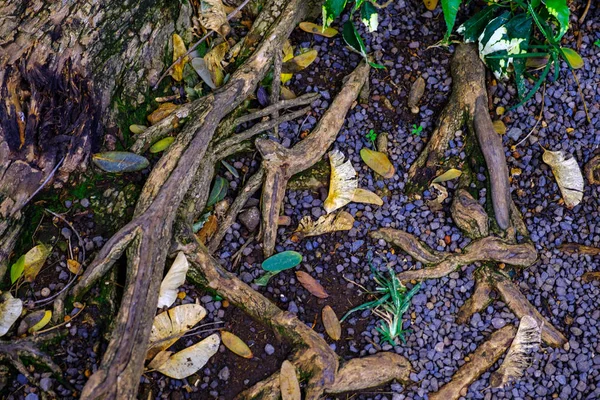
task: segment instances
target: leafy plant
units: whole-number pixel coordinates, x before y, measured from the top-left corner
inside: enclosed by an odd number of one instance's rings
[[[368,141],[372,143],[375,148],[375,142],[377,138],[378,134],[372,129],[371,128],[367,134],[365,134],[365,137]]]
[[[415,285],[411,290],[407,289],[396,276],[393,270],[388,267],[387,274],[382,273],[376,269],[369,259],[374,281],[378,285],[372,294],[379,296],[376,300],[364,303],[348,311],[341,319],[342,323],[350,315],[357,311],[372,309],[375,314],[381,317],[381,320],[376,328],[381,335],[383,339],[392,345],[396,345],[396,338],[400,338],[405,343],[405,331],[402,326],[404,313],[408,310],[411,300],[414,295],[420,288],[420,284]]]
[[[554,80],[558,80],[560,68],[559,59],[564,59],[569,67],[574,69],[583,67],[583,60],[574,50],[560,46],[560,41],[568,29],[570,11],[565,0],[508,0],[500,2],[491,2],[459,27],[456,32],[463,36],[465,42],[478,42],[479,53],[481,58],[498,79],[505,79],[514,73],[518,93],[520,101],[515,107],[522,105],[532,97],[546,79],[550,69],[554,64]],[[442,0],[442,7],[447,28],[443,41],[447,44],[454,27],[457,13],[462,0]],[[528,60],[537,60],[545,58],[543,69],[537,78],[531,90],[527,92],[526,84]]]
[[[418,136],[419,136],[423,129],[424,128],[420,125],[418,126],[415,124],[412,125],[411,134]]]
[[[600,47],[600,39],[597,39],[594,43],[594,45],[597,45],[595,46]]]
[[[354,13],[359,12],[361,21],[370,33],[377,30],[378,26],[378,6],[374,0],[353,0],[354,4],[351,11],[351,18],[343,25],[342,35],[348,46],[363,56],[370,65],[375,68],[383,69],[384,66],[371,61],[368,56],[364,42],[352,21]],[[325,31],[334,20],[339,17],[349,2],[348,0],[325,0],[322,6],[323,22],[323,31]]]

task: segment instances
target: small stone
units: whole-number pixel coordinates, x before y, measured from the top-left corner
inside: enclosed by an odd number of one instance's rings
[[[85,198],[80,201],[81,206],[85,208],[89,207],[90,203],[90,201],[86,198]]]
[[[515,127],[511,127],[506,134],[509,138],[515,141],[517,141],[522,134],[524,132],[520,129]]]
[[[41,389],[45,392],[49,391],[52,387],[53,383],[51,378],[45,377],[47,378],[43,378],[39,381],[39,385]]]
[[[269,355],[273,355],[275,351],[274,347],[270,344],[267,344],[264,349],[268,356]]]
[[[25,398],[25,400],[38,400],[39,398],[39,396],[37,394],[33,393],[29,393]]]
[[[245,226],[249,231],[255,231],[258,226],[260,222],[260,212],[257,207],[252,207],[243,211],[239,214],[238,218],[241,224]]]
[[[220,379],[226,381],[228,380],[230,376],[230,372],[228,367],[226,365],[219,373],[218,375]]]
[[[45,297],[49,296],[51,292],[49,288],[44,288],[41,290],[41,294],[44,298]]]
[[[500,318],[493,318],[491,322],[495,329],[500,329],[506,325],[506,321],[504,319]]]

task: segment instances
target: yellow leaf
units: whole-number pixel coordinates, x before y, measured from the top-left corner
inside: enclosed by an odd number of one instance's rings
[[[436,7],[438,3],[438,0],[423,0],[424,3],[427,9],[431,11],[435,10]]]
[[[280,89],[280,95],[283,100],[289,100],[294,99],[297,97],[293,91],[284,86],[281,86]]]
[[[81,271],[81,265],[77,260],[69,259],[67,261],[67,266],[70,272],[76,275],[80,273]]]
[[[579,204],[583,198],[584,182],[582,173],[576,160],[572,155],[561,150],[557,151],[551,151],[544,149],[543,157],[543,161],[550,166],[560,190],[566,206],[572,208]]]
[[[499,116],[503,115],[505,112],[505,108],[501,106],[498,106],[496,109],[496,114]]]
[[[441,175],[435,178],[432,182],[433,183],[439,183],[454,179],[460,177],[462,173],[460,170],[452,168]]]
[[[156,370],[174,379],[183,379],[195,373],[203,367],[213,355],[217,353],[220,344],[220,340],[218,334],[214,334],[194,345],[174,354],[163,364]]]
[[[32,333],[39,331],[40,330],[47,325],[50,321],[52,316],[52,312],[48,310],[46,310],[41,320],[29,328],[27,332]]]
[[[574,69],[578,69],[583,67],[584,66],[584,62],[580,55],[574,50],[573,49],[561,47],[561,50],[565,58],[570,66]]]
[[[222,36],[226,36],[230,33],[230,28],[225,11],[223,3],[219,0],[200,0],[200,6],[199,8],[200,16],[199,20],[201,25],[208,30],[212,30],[218,33]]]
[[[228,49],[228,42],[223,42],[212,49],[204,56],[204,60],[212,78],[212,81],[216,87],[222,86],[224,78],[224,72],[221,64]]]
[[[505,134],[507,130],[505,125],[502,120],[497,120],[493,122],[493,125],[494,129],[498,134],[503,135]]]
[[[520,175],[522,174],[522,170],[519,168],[511,168],[511,175],[513,176]]]
[[[296,373],[296,369],[292,363],[288,360],[284,360],[281,367],[279,379],[281,396],[282,400],[301,400],[301,395],[299,382]]]
[[[36,246],[30,250],[25,254],[24,267],[24,277],[25,281],[29,282],[33,282],[36,277],[40,271],[45,262],[47,258],[51,253],[52,247],[41,244]]]
[[[165,150],[174,142],[175,138],[171,136],[168,136],[158,141],[151,146],[149,150],[150,153],[157,153],[161,152]]]
[[[338,341],[341,337],[341,326],[339,320],[336,315],[333,309],[327,304],[322,311],[322,318],[325,329],[327,333],[332,339]]]
[[[221,330],[221,338],[222,342],[229,350],[238,355],[244,358],[251,359],[253,358],[253,354],[249,347],[237,336],[225,330]]]
[[[304,69],[310,65],[316,58],[318,54],[316,50],[312,49],[304,52],[288,61],[285,61],[282,65],[282,73],[287,74],[291,74],[296,73]]]
[[[378,205],[379,206],[383,205],[383,200],[375,193],[365,189],[357,188],[354,192],[352,202],[358,203],[371,204]]]
[[[144,132],[147,128],[147,126],[143,125],[133,124],[129,126],[130,131],[134,134],[140,134]]]
[[[356,172],[351,164],[350,160],[344,162],[344,155],[338,150],[332,150],[329,155],[331,170],[329,191],[328,196],[324,203],[324,208],[328,214],[342,207],[352,201],[358,182],[356,176]]]
[[[150,369],[157,369],[164,365],[168,360],[173,353],[174,352],[168,351],[162,351],[157,354],[156,355],[148,365],[149,370]]]
[[[315,24],[311,22],[301,22],[299,25],[300,29],[306,32],[322,36],[329,38],[336,36],[339,32],[335,29],[330,27],[326,28],[320,25]]]
[[[172,37],[173,43],[173,62],[174,62],[186,54],[187,50],[182,38],[178,34],[174,33]],[[171,75],[175,81],[181,81],[183,78],[183,70],[185,65],[189,60],[189,56],[185,56],[183,59],[174,65],[171,71]]]
[[[148,114],[147,118],[151,125],[153,125],[159,122],[168,116],[176,110],[178,106],[169,102],[161,103],[157,109],[149,115]]]
[[[392,178],[395,173],[395,169],[389,160],[386,154],[366,148],[361,148],[360,155],[363,161],[372,169],[380,175],[387,179]]]
[[[283,52],[282,62],[286,62],[292,59],[294,56],[293,57],[294,50],[289,41],[290,40],[286,40],[283,46],[282,52]],[[281,83],[283,84],[287,82],[292,78],[293,74],[286,74],[282,73],[281,76]]]

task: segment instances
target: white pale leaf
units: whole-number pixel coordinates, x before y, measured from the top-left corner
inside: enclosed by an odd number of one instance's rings
[[[346,230],[350,230],[352,228],[355,221],[351,214],[341,210],[338,214],[329,214],[321,216],[314,222],[310,216],[305,216],[300,220],[299,225],[296,231],[302,234],[303,237],[310,236],[318,236],[327,233]]]
[[[11,294],[7,292],[0,296],[0,336],[5,335],[16,320],[20,317],[22,310],[22,302],[19,298],[14,298]]]
[[[213,82],[211,73],[208,68],[204,59],[198,57],[192,59],[191,64],[193,68],[203,81],[212,89],[216,89],[215,83]]]
[[[331,170],[329,192],[328,196],[324,203],[324,208],[328,214],[342,207],[352,201],[355,190],[358,185],[358,181],[356,177],[356,172],[349,160],[344,163],[344,155],[338,150],[332,150],[329,155]]]
[[[180,251],[164,279],[163,280],[160,287],[159,296],[157,307],[159,308],[166,307],[170,307],[176,300],[179,287],[183,285],[189,266],[187,259],[184,253]]]
[[[195,373],[203,367],[214,354],[218,351],[220,343],[220,339],[218,334],[214,334],[196,344],[172,355],[164,364],[156,370],[174,379],[183,379]]]
[[[175,307],[157,315],[154,319],[149,340],[149,346],[146,359],[153,358],[157,353],[168,348],[184,334],[193,327],[206,316],[206,309],[199,304],[186,304]]]
[[[576,160],[572,155],[561,150],[557,151],[544,150],[543,161],[550,166],[557,182],[566,206],[570,208],[574,207],[580,203],[583,197],[584,187],[584,179],[580,168]]]

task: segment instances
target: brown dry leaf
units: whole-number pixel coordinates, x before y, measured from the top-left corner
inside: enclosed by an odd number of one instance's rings
[[[173,43],[173,62],[174,62],[184,55],[186,54],[187,50],[182,38],[178,34],[174,33],[172,37]],[[183,70],[185,65],[189,60],[189,56],[186,56],[180,61],[174,65],[171,71],[171,75],[175,81],[181,81],[183,78]]]
[[[231,29],[229,25],[223,3],[219,0],[200,0],[200,6],[199,10],[200,16],[199,20],[202,26],[208,30],[214,31],[224,37],[228,35]]]
[[[212,81],[216,87],[222,86],[224,78],[224,72],[221,64],[229,47],[228,42],[223,42],[212,49],[204,56],[204,60],[207,68],[211,75]]]
[[[284,360],[281,367],[279,380],[280,382],[280,389],[282,400],[301,400],[301,394],[299,382],[296,373],[296,369],[292,363],[288,360]]]
[[[368,204],[372,204],[380,206],[383,205],[383,201],[378,195],[373,192],[366,189],[357,188],[354,192],[352,202],[359,203]]]
[[[350,160],[344,161],[344,155],[338,150],[334,150],[329,153],[330,167],[331,167],[329,191],[328,196],[324,203],[324,208],[328,214],[344,206],[353,200],[353,197],[358,184],[356,173]]]
[[[442,209],[442,204],[444,200],[448,197],[448,193],[447,189],[443,186],[437,183],[434,183],[430,186],[440,193],[436,198],[427,202],[429,207],[434,211],[438,211]]]
[[[420,75],[412,85],[409,93],[408,102],[408,106],[413,114],[419,113],[420,109],[418,106],[419,103],[424,94],[426,84],[424,79]]]
[[[576,160],[573,155],[561,150],[557,151],[551,151],[544,149],[542,160],[550,166],[557,182],[566,206],[572,208],[579,204],[583,197],[584,185],[584,181],[582,173]]]
[[[307,273],[303,271],[296,271],[296,276],[298,280],[302,285],[306,289],[313,295],[319,298],[324,299],[330,296],[328,294],[325,290],[322,285],[311,276]]]
[[[283,100],[289,100],[294,99],[297,97],[295,93],[291,90],[284,86],[281,86],[280,89],[280,95]]]
[[[506,133],[507,129],[504,123],[500,120],[495,120],[497,121],[493,121],[493,125],[494,129],[498,134],[503,135]]]
[[[300,29],[306,32],[318,35],[329,38],[336,36],[339,32],[335,29],[330,27],[326,28],[320,25],[315,24],[311,22],[301,22],[299,25]]]
[[[198,239],[201,243],[205,245],[212,237],[217,230],[218,226],[218,221],[216,215],[210,215],[207,220],[204,224],[201,229],[196,235]]]
[[[70,272],[76,275],[80,273],[81,271],[81,265],[77,260],[69,259],[67,261],[67,266]]]
[[[237,336],[230,332],[221,329],[221,338],[222,342],[229,350],[238,355],[244,358],[249,359],[253,359],[253,354],[251,350],[244,341]]]
[[[327,304],[322,311],[322,318],[325,329],[327,333],[332,339],[338,341],[341,337],[341,326],[338,318],[333,309]]]
[[[302,218],[295,232],[300,237],[315,236],[338,231],[349,230],[352,228],[355,221],[351,214],[341,210],[338,214],[329,214],[321,216],[317,221],[313,221],[309,215]]]
[[[395,173],[395,169],[386,154],[366,148],[361,148],[360,155],[363,161],[372,169],[380,175],[387,179],[392,178]]]
[[[151,125],[154,125],[167,117],[176,110],[178,106],[172,103],[168,102],[166,103],[161,103],[157,109],[147,116],[147,118]]]
[[[167,362],[170,357],[173,353],[174,352],[168,351],[162,351],[157,354],[156,355],[148,365],[148,369],[155,369],[159,368]]]
[[[436,7],[438,3],[438,0],[423,0],[424,4],[427,9],[431,11],[435,10]]]
[[[315,49],[311,49],[305,52],[304,52],[288,61],[283,62],[282,67],[282,73],[287,74],[291,74],[299,72],[304,69],[308,67],[316,58],[318,53]]]

